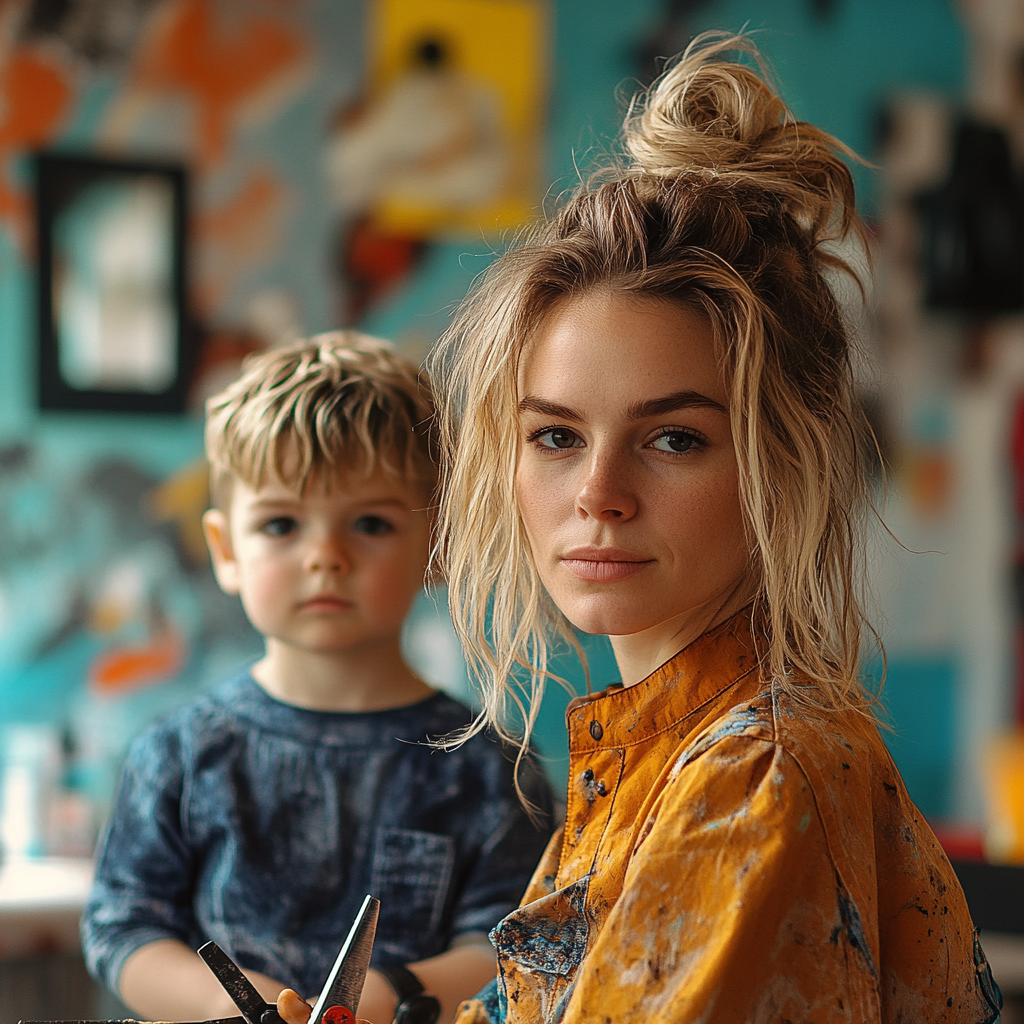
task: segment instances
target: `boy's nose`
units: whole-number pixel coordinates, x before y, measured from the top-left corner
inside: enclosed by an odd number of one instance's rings
[[[311,572],[345,573],[350,569],[349,562],[343,546],[335,541],[331,540],[326,540],[313,546],[306,559],[306,568]]]

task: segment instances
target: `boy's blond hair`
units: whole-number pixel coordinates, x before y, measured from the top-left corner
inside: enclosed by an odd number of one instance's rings
[[[379,469],[422,490],[430,503],[438,479],[431,425],[434,408],[428,376],[409,361],[395,354],[386,342],[352,331],[337,331],[246,359],[241,377],[206,402],[205,448],[211,467],[211,493],[214,506],[223,508],[230,498],[230,484],[236,478],[257,489],[271,476],[303,492],[314,476],[360,471],[369,476]]]

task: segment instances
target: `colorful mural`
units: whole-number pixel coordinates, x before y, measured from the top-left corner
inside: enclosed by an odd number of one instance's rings
[[[31,154],[42,149],[153,158],[184,164],[191,175],[191,316],[211,342],[199,365],[211,372],[206,391],[226,384],[243,354],[279,337],[336,325],[329,252],[333,243],[325,176],[319,158],[333,111],[362,88],[362,3],[325,0],[86,0],[64,5],[32,0],[0,0],[0,391],[0,649],[0,840],[20,833],[23,850],[80,851],[100,819],[125,745],[145,722],[224,676],[261,649],[237,602],[219,592],[210,571],[198,521],[207,499],[199,420],[96,415],[74,419],[37,413],[30,370],[35,342],[30,300],[34,254]],[[43,799],[46,788],[75,832],[26,837],[20,825],[32,819],[45,833],[48,820],[14,805]],[[34,758],[33,777],[49,779],[48,786],[10,789]]]
[[[0,448],[0,530],[6,541],[0,548],[0,726],[19,725],[13,734],[0,730],[7,748],[27,725],[43,726],[60,739],[64,758],[58,790],[72,792],[87,805],[95,826],[108,800],[123,749],[142,723],[171,707],[259,652],[259,640],[246,622],[238,602],[218,591],[195,531],[206,500],[206,465],[194,463],[163,483],[143,467],[122,458],[109,457],[81,466],[78,472],[59,471],[45,453],[32,445],[18,444]],[[8,752],[0,748],[0,768]]]
[[[193,307],[202,325],[215,328],[244,321],[246,306],[270,280],[291,290],[306,330],[335,326],[329,253],[333,238],[324,214],[328,205],[323,167],[309,155],[320,152],[333,111],[362,90],[363,2],[336,4],[323,0],[127,0],[102,18],[102,3],[55,5],[35,0],[6,0],[0,16],[0,229],[22,260],[32,256],[30,184],[26,156],[36,149],[51,148],[178,160],[192,171]]]

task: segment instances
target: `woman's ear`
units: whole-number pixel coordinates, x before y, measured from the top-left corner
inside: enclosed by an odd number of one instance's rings
[[[211,508],[205,512],[202,518],[203,531],[210,553],[215,575],[221,589],[230,594],[238,594],[240,590],[240,580],[239,567],[233,550],[228,516],[221,509]]]

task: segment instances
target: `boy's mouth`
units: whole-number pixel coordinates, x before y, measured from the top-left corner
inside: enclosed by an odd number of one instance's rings
[[[299,604],[300,610],[316,612],[321,611],[327,612],[347,610],[353,608],[353,603],[335,595],[323,594],[311,598]]]

